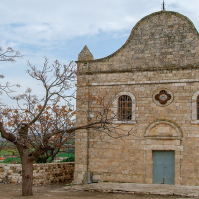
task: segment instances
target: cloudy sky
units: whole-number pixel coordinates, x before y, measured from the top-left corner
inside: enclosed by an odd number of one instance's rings
[[[140,19],[147,15],[161,10],[161,5],[163,0],[72,0],[2,0],[0,3],[0,45],[5,49],[10,46],[20,51],[23,56],[23,59],[18,59],[16,63],[10,63],[0,62],[0,74],[5,75],[7,80],[13,83],[18,83],[22,85],[22,88],[28,85],[37,88],[37,83],[30,80],[26,72],[28,59],[33,64],[35,64],[38,68],[42,66],[44,56],[48,57],[50,62],[52,62],[57,59],[62,63],[67,63],[71,60],[76,60],[79,53],[86,44],[96,59],[101,58],[113,53],[123,45],[127,39],[132,29]],[[199,31],[199,0],[165,0],[166,6],[166,10],[178,12],[188,17],[194,24]]]

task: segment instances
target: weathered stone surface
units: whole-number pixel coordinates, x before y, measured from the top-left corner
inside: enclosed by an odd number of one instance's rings
[[[72,182],[73,180],[74,167],[74,163],[51,163],[47,164],[34,164],[33,169],[33,184],[49,184],[57,182]],[[22,176],[21,165],[19,164],[0,164],[2,171],[0,174],[0,179],[7,183],[13,183],[17,184],[22,182]]]
[[[199,152],[199,120],[197,120],[197,110],[196,105],[199,92],[199,35],[192,22],[186,17],[178,13],[166,11],[161,11],[147,16],[140,20],[133,29],[127,41],[118,51],[107,57],[96,60],[84,61],[79,59],[77,62],[78,72],[78,80],[77,97],[86,97],[88,93],[97,96],[105,97],[109,101],[113,101],[118,95],[131,93],[135,99],[133,113],[134,120],[127,124],[121,123],[121,128],[126,130],[132,129],[130,135],[122,139],[114,139],[105,134],[89,130],[90,131],[82,130],[76,132],[76,150],[75,183],[84,183],[87,177],[87,172],[92,172],[94,181],[130,182],[137,183],[153,183],[153,160],[152,155],[154,150],[163,151],[175,150],[175,184],[180,185],[199,185],[199,162],[198,158]],[[86,113],[88,112],[88,101],[77,100],[77,125],[88,124]],[[157,103],[154,96],[162,90],[166,90],[171,96],[171,102],[162,105]],[[117,101],[115,107],[111,107],[113,112],[117,114]]]
[[[93,60],[93,55],[92,54],[86,45],[85,45],[81,52],[79,53],[78,58],[79,61],[86,61]]]
[[[89,191],[98,191],[102,192],[119,193],[142,194],[151,195],[174,196],[186,197],[198,197],[199,195],[199,186],[189,186],[173,185],[173,186],[162,184],[148,184],[128,183],[121,183],[99,182],[101,183],[96,183],[81,185],[82,186],[77,185],[69,187],[66,187],[63,189],[68,190],[79,190],[84,191],[82,190]]]

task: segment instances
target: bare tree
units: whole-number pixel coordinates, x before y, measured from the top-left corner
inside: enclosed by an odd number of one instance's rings
[[[90,94],[82,100],[88,100],[92,105],[92,117],[86,125],[79,126],[75,126],[75,112],[71,107],[71,100],[75,98],[74,94],[68,94],[68,91],[75,86],[76,80],[76,64],[72,62],[67,65],[63,65],[56,61],[50,67],[46,58],[44,64],[41,70],[39,70],[34,66],[28,63],[30,69],[27,71],[31,77],[40,82],[44,90],[44,95],[40,100],[37,95],[32,95],[32,91],[29,87],[24,94],[11,98],[17,102],[17,108],[5,106],[0,109],[0,132],[2,137],[15,144],[19,152],[22,164],[22,195],[25,196],[33,195],[32,189],[33,177],[33,162],[39,157],[56,150],[59,151],[60,147],[67,141],[74,137],[75,131],[81,129],[88,129],[90,128],[107,133],[112,137],[119,137],[116,131],[116,126],[112,124],[112,119],[109,114],[111,103],[107,103],[104,97],[97,97]],[[85,113],[85,117],[91,117]],[[113,136],[113,132],[117,135]]]

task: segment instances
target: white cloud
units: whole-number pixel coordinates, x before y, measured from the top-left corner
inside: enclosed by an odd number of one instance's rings
[[[102,32],[116,35],[125,30],[129,32],[138,21],[145,16],[153,12],[160,11],[161,9],[162,0],[100,0],[76,0],[72,1],[66,0],[36,0],[32,1],[22,0],[9,0],[7,1],[1,1],[0,6],[1,11],[0,16],[1,23],[0,26],[0,35],[1,41],[0,46],[13,46],[23,51],[23,54],[34,49],[34,51],[54,50],[60,47],[62,48],[66,46],[67,42],[79,37],[96,35]],[[194,23],[197,29],[199,29],[199,14],[198,10],[199,4],[199,0],[180,0],[165,0],[167,10],[171,10],[182,13],[190,18]]]
[[[9,39],[21,42],[41,45],[42,41],[67,40],[79,36],[97,34],[101,30],[106,32],[109,31],[115,31],[132,28],[138,20],[150,13],[161,9],[162,0],[143,0],[139,1],[135,0],[83,0],[85,1],[79,0],[72,1],[64,0],[40,0],[31,1],[23,0],[10,0],[1,2],[1,10],[0,17],[2,22],[0,27],[1,37],[3,39]],[[183,0],[179,1],[175,0],[166,0],[166,8],[178,11],[181,11],[191,16],[195,16],[198,18],[193,17],[195,21],[199,21],[197,9],[199,5],[198,0]]]
[[[78,54],[86,43],[91,48],[91,52],[95,52],[94,57],[97,58],[110,55],[102,53],[112,53],[124,44],[129,35],[131,30],[139,20],[147,15],[161,10],[161,5],[163,0],[86,0],[55,0],[7,0],[0,3],[0,35],[1,41],[0,46],[5,48],[9,46],[21,51],[25,58],[19,60],[15,63],[0,63],[1,74],[4,74],[12,83],[20,83],[25,86],[30,83],[33,88],[35,86],[25,73],[27,60],[39,67],[43,62],[44,55],[50,58],[51,63],[57,58],[63,62],[67,63],[71,59],[75,60]],[[199,0],[165,0],[167,10],[179,12],[191,19],[199,31],[199,11],[198,13],[199,4]],[[103,39],[103,36],[108,37]],[[117,42],[119,45],[114,44]]]

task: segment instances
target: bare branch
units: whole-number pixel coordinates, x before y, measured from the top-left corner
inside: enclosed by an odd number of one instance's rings
[[[1,46],[0,48],[0,61],[9,61],[13,62],[17,61],[14,59],[17,58],[22,57],[22,56],[19,51],[15,51],[13,48],[9,47],[4,51],[3,50]]]
[[[113,138],[119,138],[121,139],[126,136],[129,136],[132,129],[122,131],[121,124],[116,124],[113,122],[116,117],[112,112],[112,107],[114,99],[108,99],[107,96],[94,96],[88,93],[88,96],[77,97],[84,104],[89,104],[89,111],[82,112],[87,120],[84,124],[80,124],[79,126],[75,126],[75,117],[76,113],[69,100],[74,99],[74,90],[70,96],[68,92],[75,87],[76,79],[76,66],[74,62],[72,62],[67,65],[63,65],[56,61],[51,65],[47,64],[49,59],[45,58],[45,62],[40,70],[28,62],[29,70],[26,72],[40,84],[44,90],[44,95],[39,99],[37,95],[32,94],[32,90],[28,88],[25,93],[11,98],[16,101],[18,107],[11,107],[5,106],[0,109],[0,132],[3,137],[16,145],[19,152],[22,163],[23,170],[26,175],[30,175],[32,180],[33,175],[26,167],[32,167],[33,161],[38,160],[39,157],[44,161],[46,161],[48,157],[51,157],[51,162],[63,145],[75,137],[73,136],[77,130],[84,130],[93,129],[93,132],[101,132]],[[23,181],[27,181],[24,175],[22,177]]]

